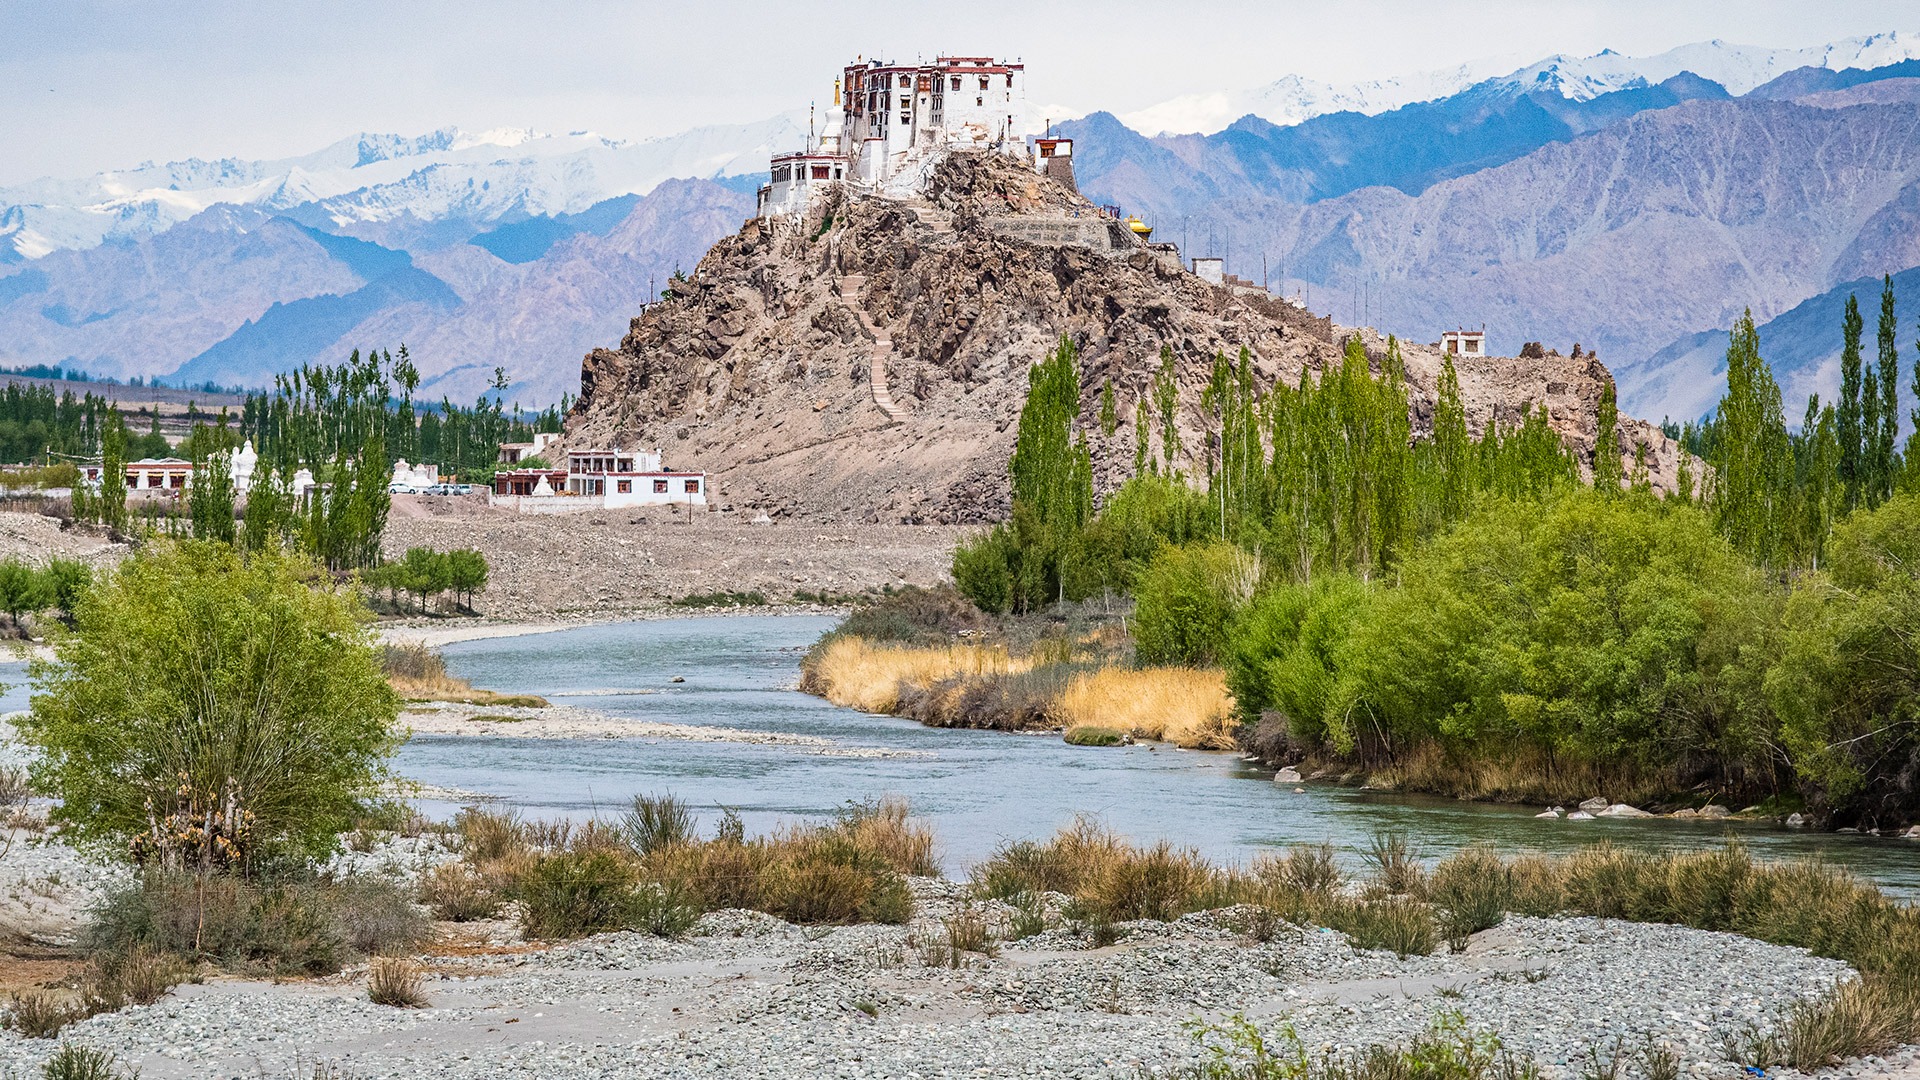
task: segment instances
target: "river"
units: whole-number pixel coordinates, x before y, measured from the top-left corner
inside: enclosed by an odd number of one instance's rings
[[[795,690],[799,657],[834,620],[815,616],[729,616],[605,624],[534,635],[467,641],[444,648],[450,670],[489,690],[534,694],[624,717],[828,737],[844,747],[907,752],[893,757],[824,756],[783,746],[656,740],[558,740],[486,736],[416,736],[399,752],[398,771],[425,784],[487,795],[532,817],[616,817],[636,793],[671,793],[689,802],[709,827],[723,807],[736,809],[752,832],[828,815],[849,802],[897,794],[934,826],[949,874],[962,872],[1006,840],[1045,837],[1078,814],[1090,814],[1135,840],[1189,844],[1215,860],[1238,861],[1287,844],[1330,842],[1353,864],[1375,830],[1403,829],[1429,857],[1487,840],[1506,850],[1562,851],[1603,839],[1656,849],[1707,846],[1734,832],[1766,858],[1815,855],[1846,864],[1894,893],[1920,895],[1920,843],[1898,839],[1812,833],[1763,826],[1654,820],[1542,821],[1537,809],[1382,794],[1312,783],[1299,795],[1232,753],[1179,751],[1170,745],[1076,749],[1054,737],[926,728],[914,722],[842,709]],[[427,811],[443,817],[458,809],[453,801],[422,800]]]

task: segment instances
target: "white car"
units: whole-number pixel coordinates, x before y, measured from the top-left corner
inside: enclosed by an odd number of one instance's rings
[[[397,494],[416,495],[421,493],[419,489],[409,484],[396,482],[397,483],[390,483],[387,489],[389,494]]]

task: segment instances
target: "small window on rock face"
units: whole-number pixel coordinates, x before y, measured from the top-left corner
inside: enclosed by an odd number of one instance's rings
[[[668,482],[663,479],[657,479],[653,481],[653,489],[654,493],[667,493],[668,489]]]

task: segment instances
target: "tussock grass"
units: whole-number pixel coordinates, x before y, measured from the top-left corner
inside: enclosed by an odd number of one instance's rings
[[[423,973],[420,965],[411,960],[398,957],[374,957],[370,962],[367,983],[369,1000],[375,1004],[401,1008],[424,1008],[428,1003],[423,983]]]
[[[64,1043],[43,1065],[41,1075],[44,1080],[137,1080],[138,1071],[122,1072],[118,1065],[118,1059],[108,1051]]]
[[[1011,657],[1004,647],[961,645],[924,647],[875,643],[856,636],[840,636],[829,642],[812,661],[807,672],[808,688],[834,703],[872,713],[892,713],[900,702],[903,688],[922,690],[959,677],[972,678],[1026,671],[1031,663]]]
[[[1105,667],[1073,677],[1053,710],[1059,722],[1070,728],[1083,725],[1116,728],[1140,738],[1169,741],[1188,748],[1227,749],[1234,748],[1232,702],[1222,671],[1179,667],[1127,668]]]
[[[851,805],[829,823],[790,826],[767,836],[748,838],[735,815],[725,815],[712,839],[700,838],[689,809],[670,796],[642,797],[618,826],[524,823],[508,815],[472,810],[460,814],[463,866],[437,870],[428,882],[452,895],[433,894],[449,909],[495,910],[507,900],[518,901],[522,931],[532,938],[565,938],[618,929],[635,929],[667,937],[686,932],[703,912],[728,908],[753,908],[804,924],[905,923],[913,911],[905,875],[937,876],[938,864],[932,831],[912,819],[904,802],[887,800]]]
[[[1096,747],[1104,747],[1122,745],[1125,741],[1125,734],[1112,728],[1093,725],[1082,725],[1075,727],[1070,727],[1064,732],[1063,741],[1070,745]]]

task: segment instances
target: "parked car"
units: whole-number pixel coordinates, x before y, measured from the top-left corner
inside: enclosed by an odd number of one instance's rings
[[[443,496],[455,494],[455,485],[444,483],[437,483],[427,487],[424,491],[424,494],[432,496]]]
[[[421,493],[421,489],[417,488],[412,485],[400,482],[390,483],[387,490],[389,494],[395,494],[416,495]]]
[[[461,484],[449,485],[453,490],[451,493],[456,495],[465,496],[473,494],[475,488],[473,484]]]

